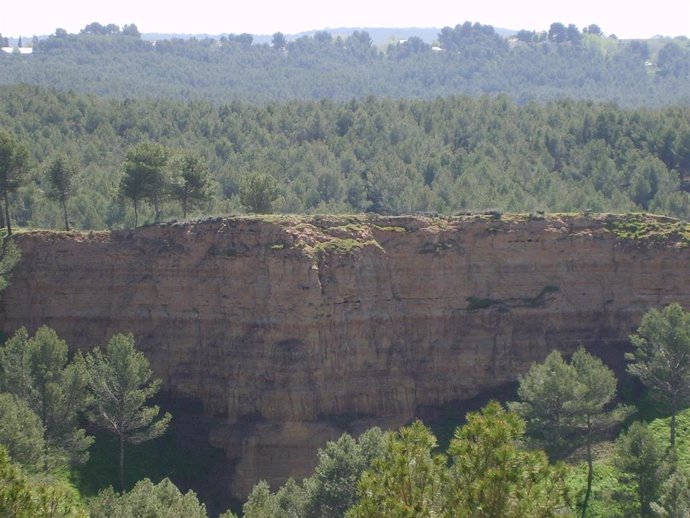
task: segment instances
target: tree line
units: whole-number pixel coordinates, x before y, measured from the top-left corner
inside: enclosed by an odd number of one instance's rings
[[[689,100],[690,48],[686,37],[625,41],[605,36],[595,23],[583,29],[557,22],[544,31],[520,31],[514,36],[503,38],[491,26],[468,22],[441,29],[433,46],[414,36],[391,43],[384,48],[375,47],[368,32],[357,30],[348,36],[334,36],[325,30],[289,41],[281,32],[274,35],[271,43],[254,43],[251,34],[228,34],[219,38],[143,40],[134,24],[123,26],[93,22],[76,35],[59,28],[49,38],[33,40],[34,53],[29,56],[0,54],[0,83],[5,84],[31,84],[122,99],[130,97],[145,98],[156,97],[183,100],[207,100],[217,103],[241,100],[261,104],[274,101],[334,99],[342,102],[371,95],[383,97],[431,99],[453,95],[507,94],[522,103],[567,98],[614,102],[629,106],[666,106]]]
[[[687,190],[690,173],[690,116],[685,106],[658,110],[620,108],[614,105],[572,101],[519,105],[505,97],[446,98],[430,101],[369,98],[345,103],[297,101],[259,106],[238,102],[217,106],[210,103],[139,100],[114,101],[23,86],[0,88],[0,184],[3,224],[16,221],[20,226],[87,229],[120,228],[167,218],[182,218],[202,214],[250,211],[288,213],[412,213],[424,210],[448,215],[459,211],[493,209],[514,212],[594,210],[601,212],[652,211],[687,219],[690,215]]]

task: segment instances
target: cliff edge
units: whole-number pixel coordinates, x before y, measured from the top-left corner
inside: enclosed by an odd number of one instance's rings
[[[624,343],[647,309],[676,301],[690,308],[690,226],[664,217],[585,215],[509,216],[493,215],[454,217],[233,217],[95,233],[29,232],[17,236],[23,256],[0,303],[0,321],[4,332],[50,325],[73,346],[86,349],[105,343],[115,332],[132,332],[171,394],[199,399],[216,424],[208,440],[224,448],[233,474],[232,493],[243,497],[260,477],[274,483],[309,473],[316,449],[345,430],[358,431],[373,425],[401,426],[423,407],[445,405],[512,381],[556,347],[568,353],[581,344],[601,353]]]

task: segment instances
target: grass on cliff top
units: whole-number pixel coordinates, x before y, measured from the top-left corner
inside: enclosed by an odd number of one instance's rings
[[[675,242],[682,246],[690,246],[690,223],[670,217],[645,213],[614,214],[608,213],[595,213],[590,211],[551,213],[540,211],[529,213],[511,213],[494,210],[460,212],[450,215],[431,213],[417,213],[405,215],[355,214],[232,214],[180,221],[174,220],[158,224],[162,227],[181,223],[195,225],[222,220],[256,222],[295,227],[307,225],[317,231],[359,234],[374,230],[393,232],[409,232],[421,227],[444,230],[450,228],[453,223],[478,222],[526,223],[532,221],[546,221],[578,219],[591,221],[594,226],[599,227],[603,222],[607,229],[622,239],[661,243]],[[72,230],[68,232],[58,229],[35,229],[18,227],[14,233],[41,233],[80,237],[90,237],[109,234],[110,230]],[[156,225],[151,224],[138,227],[143,228]],[[337,235],[339,239],[344,235]]]
[[[662,244],[675,243],[684,248],[690,246],[690,223],[669,217],[641,213],[637,214],[629,214],[618,216],[608,216],[607,221],[607,227],[617,238],[655,244]]]
[[[365,247],[370,246],[381,248],[380,244],[375,240],[360,240],[349,238],[334,238],[318,244],[311,248],[311,252],[314,256],[318,257],[329,254],[340,255],[349,255]]]
[[[452,215],[420,213],[393,215],[384,215],[372,213],[362,214],[298,215],[274,215],[233,216],[238,218],[257,219],[271,223],[310,224],[318,228],[361,230],[366,227],[383,231],[402,232],[408,231],[403,224],[395,225],[395,219],[408,219],[422,221],[431,227],[438,226],[444,228],[454,222],[475,222],[498,221],[509,223],[524,223],[532,221],[548,221],[566,219],[575,219],[604,220],[610,217],[623,217],[606,213],[594,213],[589,211],[571,212],[557,212],[549,213],[542,211],[520,213],[516,212],[504,212],[496,210],[472,211],[457,213]],[[394,224],[382,225],[385,220],[391,220]],[[651,217],[671,219],[660,215]]]

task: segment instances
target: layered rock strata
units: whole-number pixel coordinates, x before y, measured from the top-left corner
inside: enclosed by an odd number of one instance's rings
[[[260,477],[277,484],[289,476],[302,477],[313,466],[315,449],[346,430],[358,431],[372,425],[398,426],[412,418],[420,407],[436,406],[464,399],[513,380],[555,347],[567,352],[582,344],[596,351],[620,346],[648,308],[676,301],[690,308],[690,234],[685,226],[669,219],[654,219],[662,229],[672,225],[675,231],[629,235],[625,221],[609,216],[500,217],[496,215],[451,218],[409,217],[314,217],[224,218],[102,233],[27,233],[18,237],[23,256],[0,303],[2,330],[7,334],[20,327],[52,326],[73,346],[85,349],[105,343],[114,332],[132,332],[171,394],[199,399],[216,424],[208,440],[225,449],[233,475],[232,493],[242,497]]]

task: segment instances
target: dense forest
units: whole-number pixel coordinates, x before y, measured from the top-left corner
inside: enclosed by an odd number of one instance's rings
[[[627,106],[665,106],[690,100],[690,44],[686,37],[627,41],[605,36],[596,24],[582,30],[556,22],[543,32],[521,31],[510,37],[501,37],[491,26],[468,22],[442,29],[433,45],[415,36],[376,48],[366,30],[355,31],[348,37],[334,36],[324,30],[289,41],[280,33],[275,34],[271,43],[256,44],[248,33],[217,38],[144,41],[135,26],[89,24],[77,35],[58,29],[49,38],[33,40],[33,55],[0,54],[0,84],[22,83],[117,98],[165,98],[183,100],[207,100],[217,103],[238,100],[256,103],[297,99],[347,101],[368,96],[427,99],[457,95],[507,94],[520,103],[568,98],[613,102]]]
[[[659,110],[625,109],[609,104],[567,100],[519,105],[506,97],[452,97],[429,100],[397,100],[369,98],[340,103],[329,100],[274,103],[257,106],[237,101],[219,105],[201,101],[131,100],[117,101],[26,86],[0,87],[0,125],[28,149],[25,182],[9,196],[10,218],[20,226],[59,228],[64,226],[59,200],[49,196],[48,167],[59,154],[74,163],[75,180],[65,205],[74,229],[116,228],[135,224],[132,199],[123,183],[129,155],[144,142],[164,147],[160,185],[155,196],[141,196],[138,223],[193,215],[251,211],[241,196],[244,183],[260,174],[272,180],[269,206],[262,210],[283,213],[359,213],[367,211],[392,214],[428,211],[444,214],[487,209],[522,212],[549,211],[653,211],[687,219],[690,213],[687,179],[690,174],[690,113],[686,106]],[[198,165],[211,173],[203,200],[187,211],[174,191],[185,169],[172,155],[194,151]]]

